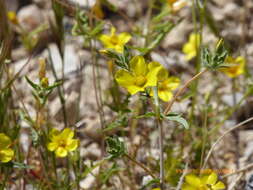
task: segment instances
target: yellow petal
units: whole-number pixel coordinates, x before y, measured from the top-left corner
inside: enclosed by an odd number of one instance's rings
[[[118,36],[119,40],[121,44],[125,44],[131,39],[131,35],[129,33],[123,32],[124,33],[120,33]]]
[[[66,140],[71,139],[74,137],[74,133],[70,128],[66,128],[62,131],[61,135],[61,139],[62,138]]]
[[[14,151],[13,150],[8,148],[9,149],[4,149],[0,151],[0,162],[6,163],[10,161],[10,159],[11,161],[14,155]]]
[[[66,157],[67,155],[67,150],[61,147],[60,147],[56,149],[55,153],[57,157]]]
[[[229,56],[226,59],[225,63],[230,64],[231,64],[231,67],[223,68],[219,70],[223,72],[226,74],[226,75],[232,78],[236,77],[244,73],[245,71],[245,61],[244,57],[240,56],[235,59],[233,57]]]
[[[210,185],[214,185],[217,181],[218,177],[216,173],[215,174],[214,172],[210,174],[207,179],[206,183]]]
[[[118,70],[115,75],[115,79],[118,83],[121,86],[126,88],[127,86],[134,85],[135,80],[133,76],[134,75],[131,75],[128,71],[121,69],[122,70]]]
[[[68,151],[73,151],[77,149],[79,142],[79,140],[71,140],[70,144],[68,144],[66,148],[67,148]]]
[[[57,143],[53,142],[49,143],[48,142],[47,148],[49,151],[53,151],[57,149],[58,145]]]
[[[171,100],[173,96],[172,92],[170,91],[158,90],[158,94],[159,98],[165,102],[167,102]]]
[[[166,69],[162,67],[158,73],[157,77],[158,79],[158,81],[163,81],[167,79],[168,77],[168,73],[167,69]]]
[[[170,90],[174,90],[174,89],[178,88],[178,87],[180,84],[180,79],[176,77],[170,77],[166,80],[167,86]]]
[[[141,87],[134,85],[130,86],[127,87],[128,92],[132,95],[136,94],[137,92],[141,92],[145,91],[145,87]]]
[[[133,95],[134,94],[140,91],[144,91],[144,87],[140,86],[142,87],[136,85],[135,83],[135,79],[128,71],[121,69],[122,70],[118,70],[115,75],[115,79],[118,83],[121,86],[127,89],[129,93]]]
[[[182,185],[182,190],[196,190],[196,187],[193,187],[186,183]]]
[[[191,33],[193,34],[190,34],[189,41],[185,44],[184,45],[182,50],[183,52],[186,56],[186,60],[190,60],[191,59],[197,55],[197,50],[199,46],[200,40],[200,35],[195,33]]]
[[[197,187],[201,186],[201,182],[200,179],[196,176],[192,174],[190,174],[186,176],[185,179],[185,180],[190,186]]]
[[[133,57],[130,61],[130,68],[131,70],[136,76],[141,75],[145,76],[148,70],[147,64],[145,63],[145,59],[141,56],[137,56]]]
[[[148,70],[150,71],[154,70],[159,69],[159,73],[160,71],[160,69],[165,69],[160,63],[156,62],[150,62],[148,65]]]
[[[156,62],[151,62],[151,64],[150,62],[148,66],[149,68],[149,72],[147,74],[146,79],[147,77],[147,82],[145,86],[145,87],[150,86],[156,86],[157,84],[157,80],[158,80],[157,76],[160,71],[163,67],[161,66],[162,65]]]
[[[61,132],[57,129],[56,128],[52,128],[49,133],[49,139],[53,141],[60,133]]]
[[[186,57],[185,56],[186,60],[190,60],[195,57],[197,53],[195,48],[196,47],[192,46],[193,45],[188,43],[184,45],[182,50]]]
[[[7,14],[8,19],[14,24],[18,24],[19,23],[16,13],[12,11],[9,11]]]
[[[100,2],[97,0],[95,4],[94,5],[91,10],[94,15],[95,13],[95,16],[101,19],[104,18],[104,13],[101,6]]]
[[[194,44],[195,47],[198,47],[200,42],[200,35],[195,33],[191,33],[189,39],[189,41],[193,44]]]
[[[0,133],[0,150],[6,148],[8,148],[11,144],[11,139],[3,133]]]
[[[223,183],[219,181],[218,183],[212,186],[212,189],[215,190],[220,190],[225,189],[225,187],[224,183]]]
[[[122,45],[113,45],[115,46],[107,47],[113,49],[117,52],[120,53],[122,53],[124,49],[124,46]]]
[[[103,45],[107,47],[109,44],[110,46],[110,36],[102,34],[99,36],[99,40],[103,43]]]
[[[116,29],[116,28],[112,26],[111,28],[111,32],[110,30],[111,33],[111,36],[115,35]]]

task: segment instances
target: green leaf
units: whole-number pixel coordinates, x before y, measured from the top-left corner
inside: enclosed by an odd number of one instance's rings
[[[128,122],[128,118],[126,114],[121,114],[123,115],[120,115],[117,119],[106,126],[104,130],[103,128],[104,133],[106,131],[109,131],[119,127],[122,127],[127,126]]]
[[[134,117],[137,119],[146,118],[156,117],[156,114],[153,112],[149,112],[143,115],[138,116]]]
[[[110,156],[109,155],[109,159],[113,159],[118,158],[122,156],[126,153],[126,151],[125,147],[124,142],[120,141],[118,137],[116,136],[112,137],[108,137],[106,140],[107,148],[107,152]]]
[[[26,75],[25,78],[32,88],[37,91],[42,89],[41,88],[39,85],[38,85],[34,83],[33,83]]]
[[[187,121],[182,117],[180,117],[182,116],[175,113],[170,113],[172,114],[169,114],[165,116],[162,116],[165,118],[171,121],[175,121],[181,124],[185,129],[189,129],[189,125]]]
[[[12,162],[13,164],[13,168],[24,169],[30,169],[33,167],[28,165],[27,165],[23,163],[16,162]]]
[[[99,176],[102,182],[102,184],[108,183],[106,182],[115,174],[119,171],[123,170],[123,169],[118,167],[116,163],[114,163],[111,168],[107,169],[107,170],[102,172]]]
[[[81,175],[82,178],[84,178],[95,169],[98,167],[102,164],[103,164],[104,160],[101,160],[101,161],[95,164],[94,166],[93,163],[91,167],[90,167],[85,164],[84,163],[84,168],[85,168],[83,173]]]
[[[50,91],[55,88],[63,84],[63,82],[61,81],[57,82],[55,82],[55,83],[45,88],[44,89],[44,90],[49,91]]]
[[[215,51],[212,54],[210,51],[207,47],[204,47],[201,52],[201,59],[204,66],[210,69],[216,70],[222,67],[224,67],[224,63],[228,54],[228,52],[225,46],[223,39],[220,39],[217,44]]]

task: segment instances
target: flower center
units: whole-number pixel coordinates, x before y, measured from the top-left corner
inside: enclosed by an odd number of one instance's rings
[[[60,141],[59,142],[59,146],[63,148],[65,148],[67,144],[66,141],[62,140]]]
[[[112,35],[114,36],[111,36],[110,41],[113,45],[117,45],[118,43],[118,37],[116,35]]]
[[[140,87],[144,86],[147,81],[146,77],[145,77],[141,75],[139,76],[137,76],[135,81],[135,85],[140,86]]]
[[[169,90],[167,84],[168,83],[163,82],[159,82],[158,86],[158,90],[161,91],[165,91]]]

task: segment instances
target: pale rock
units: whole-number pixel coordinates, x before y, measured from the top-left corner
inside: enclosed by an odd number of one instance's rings
[[[101,154],[101,150],[100,152],[101,148],[98,145],[97,143],[93,143],[87,147],[83,148],[82,147],[80,153],[82,157],[87,158],[91,158],[98,159]]]
[[[74,45],[68,44],[65,46],[64,55],[64,73],[67,74],[68,74],[77,70],[78,66],[79,63],[80,65],[80,61],[78,56],[76,52],[78,51],[76,50]]]
[[[223,102],[224,102],[228,105],[232,107],[233,105],[234,107],[234,99],[232,94],[225,94],[227,95],[223,95],[222,98]],[[244,94],[239,93],[235,93],[235,104],[240,103],[238,102],[242,99],[243,95]]]
[[[220,6],[224,6],[229,3],[233,1],[234,0],[213,0],[214,2]]]
[[[95,4],[96,0],[68,0],[73,4],[78,5],[82,7],[91,7]]]
[[[181,48],[181,47],[185,41],[186,43],[187,38],[187,34],[193,29],[191,24],[186,19],[179,24],[170,32],[168,34],[165,38],[162,44],[162,47],[166,49],[172,47]]]
[[[21,133],[20,136],[19,141],[20,139],[20,143],[22,147],[22,149],[26,152],[24,153],[28,153],[29,147],[29,135],[26,133]]]
[[[19,21],[21,26],[27,31],[31,31],[35,29],[39,26],[44,23],[45,20],[41,11],[36,5],[29,5],[27,6],[26,6],[21,9],[20,10],[17,15]]]

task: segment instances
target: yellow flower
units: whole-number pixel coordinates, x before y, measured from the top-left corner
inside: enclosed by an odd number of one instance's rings
[[[197,176],[192,174],[188,174],[185,178],[185,182],[182,186],[182,190],[220,190],[225,189],[225,185],[221,182],[216,180],[218,180],[217,174],[214,173],[214,172],[209,175],[201,177],[197,177]]]
[[[157,76],[158,80],[158,97],[162,100],[166,102],[168,102],[173,96],[172,90],[174,90],[178,87],[180,83],[180,79],[176,77],[169,77],[169,75],[168,71],[164,68],[162,67],[159,72]],[[150,95],[153,96],[153,91],[151,91]]]
[[[52,129],[52,130],[49,135],[50,137],[50,141],[52,141],[48,143],[47,147],[49,151],[54,151],[57,157],[66,157],[69,151],[70,152],[71,152],[77,149],[79,142],[79,140],[75,139],[73,139],[74,135],[74,133],[70,128],[66,128],[61,132],[56,129]]]
[[[103,17],[105,16],[103,11],[102,8],[100,1],[101,0],[96,0],[96,1],[91,10],[91,11],[97,18],[101,19],[105,18]]]
[[[100,35],[99,39],[103,44],[105,47],[106,48],[115,50],[117,52],[122,53],[124,48],[124,45],[131,39],[131,35],[128,33],[124,32],[117,35],[116,33],[115,35],[116,29],[113,27],[112,26],[110,35],[106,35],[104,34]]]
[[[159,63],[155,62],[151,62],[147,64],[142,56],[134,56],[130,61],[130,71],[129,71],[122,69],[118,70],[115,75],[115,78],[118,83],[118,84],[127,89],[129,93],[133,95],[134,94],[140,91],[144,91],[146,87],[155,86],[157,85],[157,75],[159,71],[162,67]]]
[[[223,183],[220,181],[218,181],[218,177],[216,173],[212,172],[214,173],[211,173],[210,175],[203,178],[203,182],[210,188],[208,189],[215,190],[220,190],[225,189],[225,187],[224,183]]]
[[[10,161],[14,156],[14,152],[10,147],[12,143],[10,138],[3,133],[0,133],[0,162],[6,163]]]
[[[16,13],[12,11],[9,11],[7,14],[7,16],[10,22],[11,22],[16,25],[19,24],[19,21],[18,21]]]
[[[178,11],[187,5],[187,0],[167,0],[169,6],[173,12],[177,12]]]
[[[200,35],[195,33],[191,33],[188,42],[184,44],[184,45],[182,50],[185,55],[186,55],[186,60],[190,60],[196,56],[197,54],[198,49],[200,42]]]
[[[182,190],[208,190],[208,188],[206,184],[202,182],[204,181],[200,180],[202,179],[198,177],[197,176],[192,174],[187,174],[189,175],[185,176],[185,182],[182,186]]]
[[[244,73],[245,69],[244,71],[245,63],[245,58],[241,56],[239,56],[236,58],[234,58],[230,56],[228,56],[225,61],[226,64],[231,64],[231,66],[224,68],[220,69],[220,71],[224,72],[226,75],[232,78],[236,77]]]

